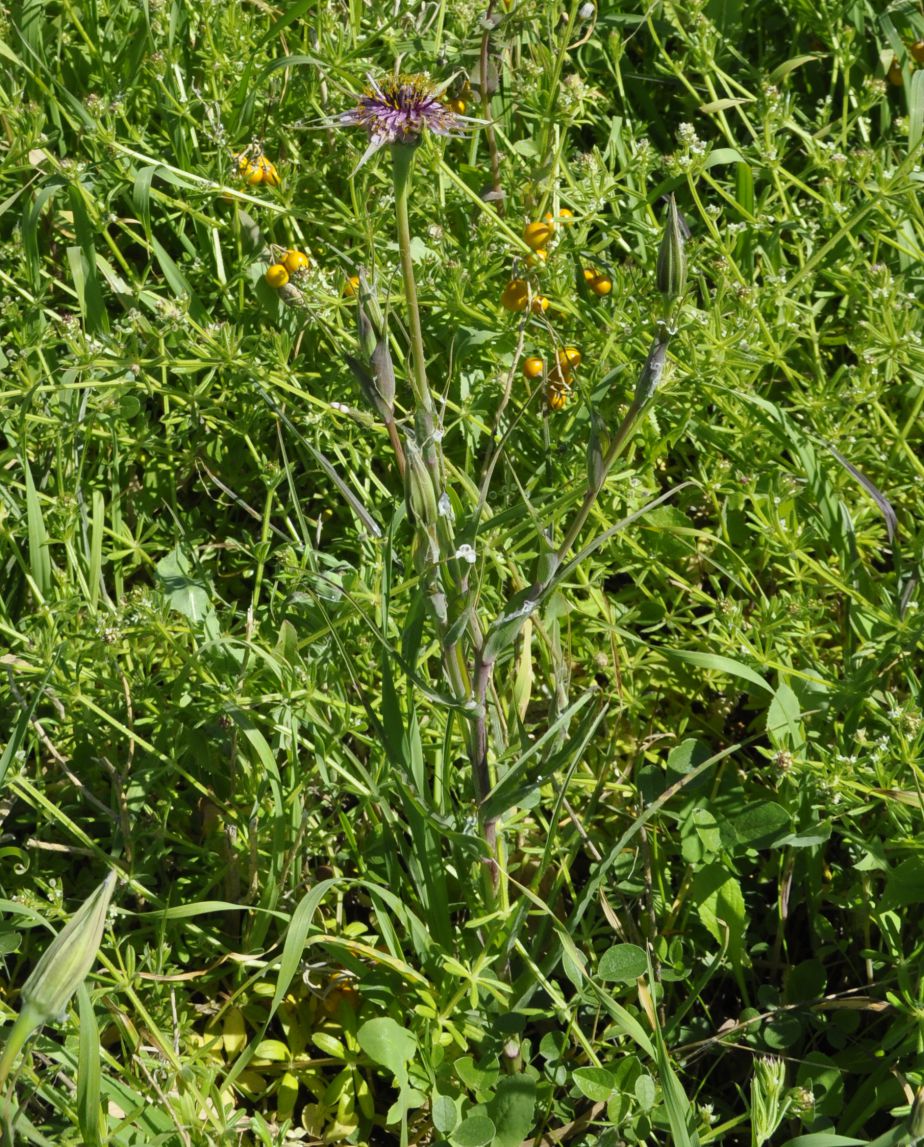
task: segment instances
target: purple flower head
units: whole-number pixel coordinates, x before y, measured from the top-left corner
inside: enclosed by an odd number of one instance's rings
[[[379,83],[370,76],[369,87],[355,107],[335,117],[335,122],[342,126],[358,126],[367,129],[370,142],[358,165],[357,170],[377,151],[387,144],[408,144],[413,146],[420,142],[424,129],[443,136],[459,135],[465,131],[468,120],[449,109],[440,99],[449,82],[435,87],[426,76],[417,74],[388,77]]]

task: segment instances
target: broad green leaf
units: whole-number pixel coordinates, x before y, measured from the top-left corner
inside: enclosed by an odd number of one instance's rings
[[[431,1100],[431,1115],[434,1127],[440,1134],[449,1135],[454,1129],[458,1122],[458,1112],[456,1104],[453,1098],[434,1090]]]
[[[816,825],[786,835],[774,841],[772,847],[777,848],[787,847],[792,848],[803,848],[816,847],[830,839],[832,832],[832,825],[830,821],[824,821]],[[860,868],[859,862],[855,867]]]
[[[801,707],[797,696],[786,682],[781,682],[773,696],[767,712],[767,733],[772,743],[779,749],[796,750],[804,744],[804,736],[801,725]]]
[[[729,821],[738,845],[743,848],[753,848],[770,847],[777,839],[782,831],[791,824],[791,816],[782,806],[772,801],[762,801],[749,804],[741,813]]]
[[[463,1083],[473,1091],[478,1092],[492,1087],[499,1077],[499,1071],[497,1066],[486,1069],[476,1067],[472,1056],[464,1056],[456,1060],[453,1066],[456,1074]]]
[[[407,1083],[407,1064],[417,1051],[417,1041],[414,1034],[389,1017],[380,1017],[366,1021],[357,1031],[357,1040],[364,1053],[376,1063],[387,1068],[403,1088]]]
[[[465,1117],[449,1138],[454,1147],[486,1147],[494,1142],[495,1126],[492,1120],[486,1116],[476,1115]]]
[[[596,977],[604,981],[632,982],[645,974],[647,969],[647,956],[643,949],[630,943],[622,943],[610,947],[601,957]]]
[[[924,903],[924,859],[920,856],[912,856],[898,864],[887,876],[885,891],[879,903],[883,909],[895,909],[904,908],[910,905]]]
[[[591,1067],[576,1068],[572,1074],[572,1078],[574,1083],[585,1097],[594,1102],[607,1102],[616,1087],[616,1078],[611,1072],[601,1067]]]
[[[393,1125],[405,1119],[409,1111],[420,1108],[426,1101],[426,1096],[418,1090],[409,1086],[403,1086],[399,1092],[398,1097],[388,1110],[385,1117],[386,1125]]]
[[[649,1074],[641,1074],[635,1082],[634,1092],[640,1106],[643,1111],[650,1111],[654,1106],[657,1093],[655,1082]]]
[[[519,1147],[533,1125],[536,1097],[536,1081],[530,1076],[522,1073],[503,1077],[498,1081],[493,1098],[487,1104],[488,1114],[495,1126],[494,1147]]]
[[[706,866],[695,875],[690,892],[690,897],[703,924],[720,944],[728,943],[729,957],[733,964],[741,963],[743,956],[743,941],[746,923],[744,897],[737,877],[721,864],[715,863]]]
[[[189,560],[178,546],[158,562],[155,568],[170,607],[182,614],[195,623],[203,623],[213,612],[209,592],[205,586],[194,574]]]

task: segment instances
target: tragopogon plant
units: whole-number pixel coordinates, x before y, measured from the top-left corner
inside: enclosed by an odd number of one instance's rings
[[[404,445],[400,443],[394,409],[395,377],[389,351],[387,325],[370,282],[362,275],[358,297],[361,356],[350,361],[368,399],[385,423],[405,485],[407,511],[414,527],[413,560],[425,590],[429,612],[440,646],[444,671],[454,699],[466,715],[463,724],[472,773],[472,790],[490,863],[489,899],[507,903],[497,817],[485,801],[496,781],[491,754],[502,755],[506,746],[489,743],[490,684],[498,658],[510,651],[527,622],[569,570],[628,522],[618,523],[582,551],[572,553],[612,467],[659,388],[686,283],[685,227],[672,196],[657,263],[657,284],[665,303],[631,402],[620,424],[610,432],[596,412],[592,415],[586,490],[560,541],[545,552],[533,584],[510,599],[494,619],[486,623],[479,615],[468,586],[472,547],[456,545],[439,422],[427,378],[425,340],[415,280],[408,209],[415,154],[426,130],[445,136],[460,133],[469,124],[438,99],[446,85],[433,88],[423,76],[398,76],[372,85],[356,106],[338,117],[339,124],[366,128],[370,141],[359,165],[387,145],[392,163],[398,243],[411,356],[410,384],[413,398],[413,427],[404,427]],[[490,206],[482,203],[504,233],[511,234]]]

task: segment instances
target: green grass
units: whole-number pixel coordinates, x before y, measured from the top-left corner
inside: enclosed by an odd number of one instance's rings
[[[0,11],[0,939],[4,1040],[21,1008],[20,991],[51,938],[114,867],[121,878],[95,966],[69,1007],[28,1043],[0,1099],[3,1143],[142,1144],[677,1144],[913,1144],[922,1120],[909,1105],[924,1083],[921,600],[924,367],[922,166],[924,13],[913,3],[606,3],[589,19],[578,2],[492,3],[487,41],[479,4],[292,3],[278,6],[156,0],[19,0]],[[442,435],[432,451],[455,520],[407,492],[381,410],[356,381],[367,362],[346,280],[363,268],[362,305],[394,363],[396,436],[410,460],[420,421],[388,149],[355,170],[368,139],[327,122],[396,62],[446,81],[474,119],[463,139],[427,139],[417,151],[408,209],[429,385]],[[629,405],[664,308],[655,271],[670,193],[689,225],[687,284],[663,377],[582,523],[574,516]],[[548,410],[542,380],[523,379],[522,359],[581,349],[564,410]],[[544,269],[525,268],[522,227],[567,206]],[[498,300],[520,274],[551,301],[543,316],[509,313]],[[279,293],[263,274],[290,246],[308,252],[312,266]],[[250,147],[277,165],[279,186],[246,183],[235,158]],[[612,278],[612,294],[597,298],[583,280],[589,266]],[[576,520],[575,562],[553,560]],[[498,82],[479,95],[482,49]],[[538,584],[541,605],[504,624]],[[503,198],[491,200],[493,146]],[[476,720],[480,663],[486,719]]]

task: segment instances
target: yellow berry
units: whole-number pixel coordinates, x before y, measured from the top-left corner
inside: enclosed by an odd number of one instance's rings
[[[582,358],[581,352],[575,347],[570,346],[560,349],[557,353],[557,359],[560,370],[567,376],[575,368],[580,365]]]
[[[900,87],[903,83],[903,75],[900,63],[897,58],[893,58],[892,63],[888,71],[887,76],[888,82],[893,86]]]
[[[524,360],[522,369],[524,376],[529,380],[533,380],[542,376],[545,369],[545,364],[543,359],[538,356],[529,356]]]
[[[566,407],[568,392],[565,386],[557,383],[550,382],[548,387],[546,396],[549,409],[556,412],[560,411]]]
[[[276,168],[274,164],[264,156],[260,156],[260,160],[263,170],[263,182],[277,187],[281,181]]]
[[[548,310],[549,305],[549,299],[543,295],[537,295],[532,298],[531,309],[533,313],[543,313]]]
[[[525,243],[535,251],[542,249],[552,236],[553,232],[552,226],[547,223],[539,221],[529,223],[524,229],[523,238]]]
[[[253,186],[260,184],[263,180],[264,174],[262,167],[248,162],[240,167],[240,175],[247,184]]]
[[[586,283],[590,286],[597,277],[599,273],[593,268],[584,268],[582,273]]]
[[[612,280],[605,275],[601,274],[596,276],[589,284],[593,293],[599,297],[604,297],[608,295],[612,292],[613,286]]]
[[[447,101],[446,105],[449,110],[459,115],[464,115],[466,110],[466,102],[460,98],[454,98]]]
[[[290,276],[307,269],[310,265],[310,260],[306,254],[296,249],[288,249],[283,259],[282,263]]]
[[[544,216],[544,220],[553,227],[558,223],[568,223],[572,221],[574,217],[572,211],[566,207],[561,207],[559,211],[557,219],[551,212],[547,212]]]
[[[909,52],[916,63],[924,63],[924,40],[918,40],[909,46]]]
[[[538,267],[542,266],[547,262],[548,256],[548,251],[543,248],[535,250],[533,254],[527,257],[526,261],[528,266],[533,267]]]
[[[289,274],[286,268],[283,264],[278,263],[269,267],[265,274],[265,279],[269,286],[277,289],[286,285],[289,280]]]
[[[501,303],[504,308],[513,311],[521,311],[526,310],[529,303],[529,287],[524,279],[513,279],[506,286],[501,295]]]
[[[344,295],[348,297],[355,297],[359,292],[360,284],[359,275],[353,275],[348,277],[343,289]]]

